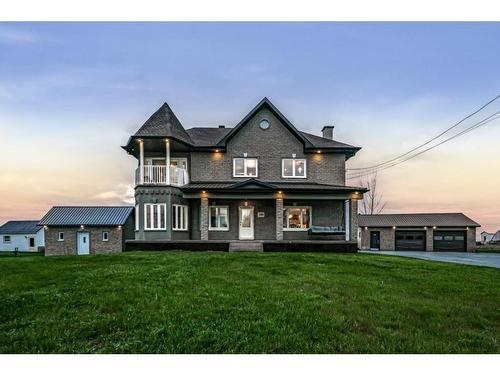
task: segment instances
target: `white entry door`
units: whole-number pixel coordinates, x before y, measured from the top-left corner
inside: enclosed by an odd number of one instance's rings
[[[254,240],[254,207],[249,207],[245,206],[239,208],[239,240]]]
[[[89,245],[89,233],[87,232],[77,232],[77,254],[80,255],[88,255],[89,253],[90,246]]]

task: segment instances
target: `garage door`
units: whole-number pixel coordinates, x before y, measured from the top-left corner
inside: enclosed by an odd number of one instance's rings
[[[434,247],[434,251],[466,251],[466,231],[434,231],[433,240]]]
[[[425,251],[425,237],[426,239],[425,231],[396,231],[395,236],[395,250],[402,251]]]

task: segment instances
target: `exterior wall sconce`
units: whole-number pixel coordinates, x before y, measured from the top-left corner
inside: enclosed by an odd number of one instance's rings
[[[364,227],[364,230],[368,230],[368,227]]]
[[[219,153],[219,149],[215,149],[215,153]]]
[[[467,232],[469,229],[469,227],[466,227]]]
[[[244,154],[243,152],[243,156],[246,158],[248,155],[249,154],[245,152]]]
[[[320,154],[321,154],[321,150],[317,150],[317,153]]]
[[[123,229],[122,228],[121,224],[120,226],[119,224],[117,228],[119,229],[117,230],[119,230]]]
[[[392,229],[395,230],[396,228],[396,226],[393,226]]]
[[[46,225],[43,226],[44,230],[48,230],[48,226]]]
[[[433,229],[436,229],[438,227],[434,226],[433,225]]]
[[[427,226],[424,226],[424,230],[428,229],[427,228]]]
[[[248,206],[248,202],[246,199],[244,202],[244,206],[247,207]]]
[[[84,225],[80,225],[80,229],[84,230],[83,229],[85,228]]]
[[[292,154],[292,158],[296,158],[296,154],[294,154],[296,153]]]

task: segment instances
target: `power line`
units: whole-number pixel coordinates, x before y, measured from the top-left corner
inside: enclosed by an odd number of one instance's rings
[[[358,172],[358,174],[356,175],[345,177],[349,180],[362,177],[367,176],[372,174],[395,166],[412,159],[443,144],[448,142],[460,136],[468,133],[497,119],[500,118],[500,111],[498,111],[485,118],[479,122],[448,138],[436,144],[406,158],[401,160],[396,161],[389,165],[382,166],[378,168],[375,168],[369,171]]]
[[[494,98],[489,101],[479,108],[456,123],[439,134],[431,139],[420,145],[412,149],[405,153],[387,161],[367,167],[353,168],[348,169],[348,171],[352,171],[356,170],[360,171],[365,170],[370,170],[390,163],[404,157],[417,150],[427,145],[463,123],[465,121],[473,116],[500,98],[500,94]]]

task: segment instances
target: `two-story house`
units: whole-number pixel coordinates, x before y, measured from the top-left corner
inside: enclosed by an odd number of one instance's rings
[[[357,223],[357,201],[361,199],[366,188],[345,186],[345,163],[361,148],[333,140],[333,126],[324,126],[322,138],[299,130],[265,97],[235,127],[197,127],[186,130],[166,102],[144,123],[123,148],[138,161],[135,173],[135,240],[131,241],[131,247],[144,249],[151,243],[157,248],[213,248],[231,246],[235,249],[245,240],[244,248],[250,248],[252,244],[258,248],[291,250],[322,249],[321,244],[328,244],[328,249],[356,249]]]

